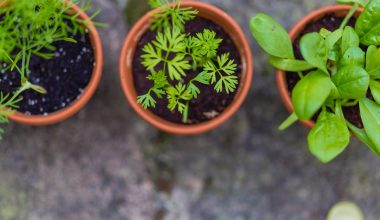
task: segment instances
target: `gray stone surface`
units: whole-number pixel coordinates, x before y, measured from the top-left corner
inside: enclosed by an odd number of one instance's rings
[[[95,0],[96,6],[102,8],[103,12],[99,19],[110,24],[109,28],[100,30],[105,50],[104,76],[97,92],[88,106],[76,116],[58,125],[34,128],[11,123],[8,127],[4,139],[0,144],[0,220],[22,219],[39,220],[148,220],[152,219],[185,220],[324,220],[330,206],[341,200],[352,200],[362,208],[367,220],[378,220],[380,215],[380,160],[355,139],[346,151],[332,163],[324,166],[311,156],[305,142],[307,130],[299,124],[284,132],[277,132],[277,126],[288,114],[278,98],[272,67],[267,64],[266,56],[249,35],[248,18],[258,12],[270,13],[288,29],[306,13],[321,6],[331,4],[333,0],[321,1],[285,0],[206,0],[225,10],[241,24],[250,40],[255,56],[255,78],[248,99],[236,115],[223,126],[207,134],[195,137],[178,137],[162,133],[151,127],[136,115],[126,102],[119,87],[118,72],[118,60],[119,50],[131,22],[142,15],[144,0]],[[130,6],[126,11],[135,15],[124,15],[126,5]]]

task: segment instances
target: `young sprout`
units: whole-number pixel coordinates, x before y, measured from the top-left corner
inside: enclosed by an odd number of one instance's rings
[[[161,7],[161,11],[153,16],[153,22],[151,28],[157,31],[157,38],[143,47],[142,64],[150,73],[147,79],[153,81],[153,86],[148,90],[146,94],[140,95],[137,100],[145,109],[156,107],[157,99],[167,98],[168,102],[167,108],[171,111],[178,111],[182,116],[182,121],[187,124],[189,116],[190,102],[196,99],[202,93],[200,85],[213,86],[216,93],[232,93],[236,90],[238,83],[238,78],[236,75],[237,65],[235,60],[231,59],[228,53],[218,55],[218,50],[222,39],[218,38],[216,32],[206,29],[201,32],[191,36],[184,31],[186,22],[192,20],[198,12],[190,8],[180,8],[181,0],[175,0],[172,6],[168,6],[169,1],[165,0],[150,0],[150,4],[155,7]],[[196,76],[186,81],[187,74],[191,71],[195,72]]]

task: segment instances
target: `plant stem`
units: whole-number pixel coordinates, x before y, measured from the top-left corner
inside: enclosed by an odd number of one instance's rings
[[[183,117],[182,119],[184,123],[187,123],[188,119],[189,104],[189,101],[187,101],[186,104],[186,106],[184,110]]]
[[[292,125],[296,122],[298,121],[298,119],[297,115],[293,112],[279,127],[278,129],[281,131],[282,131],[286,129]]]
[[[349,12],[346,16],[341,24],[339,29],[343,29],[347,24],[351,18],[357,10],[359,8],[359,4],[357,3],[355,3]]]
[[[26,83],[24,83],[12,96],[7,102],[8,103],[13,103],[20,94],[25,91],[29,89],[30,89],[32,84],[28,82]],[[10,104],[5,104],[8,105]]]
[[[341,103],[341,106],[349,107],[354,106],[358,104],[359,100],[355,100],[345,99],[347,100],[343,100]]]

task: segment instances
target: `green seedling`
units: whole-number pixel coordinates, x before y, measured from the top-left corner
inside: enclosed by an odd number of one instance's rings
[[[145,94],[138,97],[137,102],[141,104],[145,109],[156,107],[157,99],[167,98],[168,102],[167,108],[171,111],[178,111],[182,116],[182,122],[188,123],[189,103],[197,98],[202,92],[198,85],[204,85],[213,86],[216,93],[232,93],[236,90],[238,83],[238,78],[236,75],[237,65],[228,53],[220,55],[218,55],[219,46],[223,39],[219,39],[214,31],[206,29],[199,33],[193,36],[185,33],[184,29],[186,22],[194,19],[198,12],[190,8],[180,8],[181,0],[175,0],[170,7],[168,0],[151,0],[150,3],[153,7],[161,7],[160,12],[154,15],[152,22],[151,29],[157,31],[157,35],[155,40],[145,45],[143,49],[142,62],[144,66],[150,73],[146,79],[153,81],[153,85]],[[185,82],[187,75],[186,71],[192,71],[196,73],[195,77]]]

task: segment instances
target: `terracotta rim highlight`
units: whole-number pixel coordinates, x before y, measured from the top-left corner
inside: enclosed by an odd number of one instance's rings
[[[293,41],[300,36],[301,33],[307,25],[318,20],[322,18],[327,14],[334,14],[338,17],[344,17],[352,7],[345,5],[333,5],[331,6],[324,7],[314,11],[301,19],[291,30],[289,33],[291,40]],[[276,77],[277,85],[280,96],[285,106],[290,113],[294,112],[293,106],[291,100],[290,93],[288,89],[285,72],[281,70],[277,70]],[[314,122],[310,120],[308,121],[302,121],[300,122],[310,129],[314,126]],[[361,8],[359,8],[356,13],[356,17],[364,10]]]
[[[103,65],[103,51],[101,41],[98,33],[95,26],[90,20],[88,16],[77,6],[70,2],[70,0],[65,0],[66,3],[70,5],[73,10],[80,13],[79,17],[87,22],[87,27],[89,30],[89,34],[92,46],[94,50],[94,59],[95,64],[91,78],[89,83],[82,94],[78,98],[77,100],[72,103],[67,107],[56,112],[50,114],[46,116],[40,115],[28,115],[18,112],[17,112],[9,117],[11,120],[23,124],[37,126],[49,125],[57,123],[65,120],[72,116],[82,109],[88,102],[91,98],[95,92],[97,88],[101,78]]]
[[[119,63],[121,86],[128,101],[134,110],[145,120],[155,127],[168,133],[184,135],[193,135],[203,133],[211,130],[221,125],[233,115],[240,107],[248,94],[251,84],[253,76],[253,56],[249,45],[239,25],[227,14],[221,10],[209,4],[193,1],[186,1],[181,4],[181,7],[191,7],[199,11],[198,16],[211,20],[222,27],[231,37],[239,51],[242,61],[243,67],[241,80],[239,88],[234,100],[224,112],[214,119],[209,121],[194,125],[183,125],[170,122],[157,116],[148,110],[146,110],[136,102],[137,98],[137,94],[134,86],[132,62],[135,51],[140,38],[150,26],[150,21],[153,14],[158,12],[158,9],[151,11],[141,18],[137,23],[130,31],[126,39],[122,49]]]

